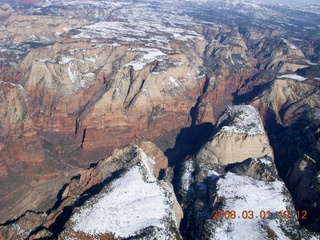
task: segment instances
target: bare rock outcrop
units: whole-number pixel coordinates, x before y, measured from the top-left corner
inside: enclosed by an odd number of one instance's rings
[[[27,239],[30,234],[31,233],[39,226],[43,223],[47,216],[45,213],[26,212],[22,217],[15,222],[10,224],[6,226],[0,226],[0,239],[2,240]],[[45,237],[49,237],[53,234],[50,234]]]
[[[25,89],[19,84],[14,84],[6,82],[0,81],[0,91],[1,95],[0,108],[0,131],[1,129],[0,137],[5,137],[16,138],[23,134],[30,134],[34,133],[32,121],[29,114],[28,108],[27,97],[27,93]]]
[[[319,93],[319,84],[317,81],[299,76],[295,74],[289,74],[285,75],[280,75],[256,97],[249,102],[258,109],[261,115],[264,120],[268,119],[268,116],[273,115],[278,123],[284,126],[289,126],[299,120],[310,108],[314,108],[320,106],[320,102],[318,97]]]
[[[213,164],[226,165],[238,162],[241,162],[251,157],[258,158],[267,155],[273,156],[273,152],[269,144],[269,141],[258,113],[252,106],[233,106],[227,108],[218,119],[216,126],[216,130],[209,142],[206,143],[201,150],[197,153],[196,157],[200,162]]]

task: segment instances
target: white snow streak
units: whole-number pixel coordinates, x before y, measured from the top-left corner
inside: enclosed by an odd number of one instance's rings
[[[299,81],[303,81],[307,80],[307,78],[300,76],[296,74],[285,74],[287,75],[282,75],[277,77],[277,78],[284,79],[290,79]]]
[[[289,47],[289,48],[293,50],[297,50],[298,48],[298,47],[294,45],[290,42],[287,40],[283,38],[281,38]]]
[[[132,51],[143,52],[144,52],[143,56],[138,60],[134,60],[124,65],[124,67],[127,67],[132,66],[135,71],[137,71],[143,69],[147,64],[148,63],[158,59],[159,56],[162,56],[167,55],[160,51],[161,50],[150,48],[152,49],[144,48],[134,48],[136,49],[132,49]]]

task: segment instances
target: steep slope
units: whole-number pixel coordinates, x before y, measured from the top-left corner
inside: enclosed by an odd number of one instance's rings
[[[226,107],[233,104],[252,104],[260,112],[275,150],[276,161],[281,177],[285,176],[294,163],[306,153],[319,163],[317,124],[305,124],[303,119],[307,113],[319,109],[319,49],[320,44],[319,25],[319,6],[294,7],[247,1],[178,1],[142,0],[100,1],[46,0],[42,1],[2,1],[0,13],[0,74],[1,84],[0,117],[0,184],[2,188],[0,195],[0,223],[16,218],[27,210],[44,211],[54,204],[57,193],[75,172],[108,155],[116,148],[147,140],[154,142],[168,155],[171,150],[170,164],[177,169],[181,159],[199,148],[202,142],[207,140],[207,133]],[[238,162],[250,157],[261,157],[270,150],[264,134],[248,135],[239,133],[233,142],[226,141],[228,133],[221,133],[221,143],[231,145],[223,150],[227,158],[215,150],[211,152],[218,156],[214,161]],[[241,151],[240,142],[248,150],[251,144],[256,144],[258,148],[249,150],[253,156]],[[242,152],[239,156],[229,153],[228,149]]]
[[[171,184],[164,180],[159,180],[154,176],[159,174],[163,160],[149,156],[138,146],[133,144],[123,149],[116,149],[109,158],[101,161],[95,166],[81,172],[72,179],[60,192],[58,200],[53,208],[44,213],[34,213],[28,212],[16,221],[0,226],[1,239],[31,238],[29,239],[48,238],[68,239],[73,238],[90,239],[95,236],[100,237],[120,238],[129,237],[138,238],[142,237],[164,239],[174,239],[180,236],[178,229],[182,216],[182,210],[176,199]],[[142,147],[148,151],[159,151],[153,143],[143,142]]]
[[[309,218],[302,224],[313,230],[317,232],[320,221],[320,211],[319,207],[320,199],[320,171],[317,170],[316,165],[316,161],[305,154],[301,160],[294,163],[293,167],[289,170],[286,179],[287,184],[288,182],[288,187],[291,192],[297,209],[301,211],[303,209],[309,212]]]
[[[268,138],[263,128],[263,125],[257,111],[251,106],[233,106],[227,108],[218,119],[215,132],[211,138],[196,155],[197,160],[206,164],[210,163],[211,164],[226,165],[238,162],[241,162],[248,158],[252,157],[256,158],[268,155],[273,156],[273,152],[269,144]]]
[[[164,239],[173,239],[177,238],[175,231],[167,231],[172,227],[178,228],[178,223],[173,208],[174,194],[169,184],[157,182],[152,173],[142,172],[147,170],[137,166],[135,166],[109,186],[99,194],[85,203],[81,208],[77,209],[70,219],[66,224],[66,228],[60,235],[60,239],[68,239],[76,233],[81,234],[83,233],[89,235],[103,234],[107,232],[112,232],[117,237],[125,238],[146,235],[151,238]],[[144,161],[149,161],[145,158]]]
[[[300,221],[306,221],[308,211],[301,210],[297,213],[289,192],[285,185],[278,175],[272,154],[272,149],[268,143],[268,139],[265,135],[265,148],[269,148],[271,152],[264,156],[255,156],[255,148],[259,149],[259,144],[253,144],[246,146],[247,155],[245,159],[240,159],[236,162],[228,160],[240,156],[239,150],[226,154],[229,148],[215,146],[215,151],[219,151],[219,161],[212,161],[212,156],[217,157],[207,150],[212,142],[220,140],[219,135],[228,133],[228,137],[223,141],[232,142],[235,137],[240,134],[250,135],[260,134],[264,132],[260,117],[257,112],[250,106],[234,106],[228,108],[217,121],[216,131],[211,138],[196,155],[188,157],[184,162],[181,169],[178,191],[185,214],[185,219],[182,223],[182,234],[185,239],[237,239],[241,238],[268,239],[299,239],[303,237],[316,239],[316,235],[307,232],[299,227],[298,217]],[[245,142],[247,138],[239,138],[236,142]],[[244,117],[248,111],[252,114],[249,119]],[[255,126],[250,124],[256,120]],[[230,121],[230,115],[234,121]]]

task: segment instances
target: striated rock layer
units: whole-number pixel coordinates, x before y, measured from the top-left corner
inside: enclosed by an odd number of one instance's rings
[[[27,210],[44,211],[54,204],[56,194],[75,172],[108,155],[116,148],[150,139],[163,151],[175,146],[175,156],[185,156],[202,144],[194,137],[188,142],[179,146],[180,136],[192,129],[200,136],[206,136],[206,132],[228,105],[236,104],[251,104],[260,112],[276,151],[276,161],[282,177],[305,152],[319,163],[317,126],[312,125],[312,129],[302,122],[306,113],[319,110],[319,47],[320,37],[318,33],[319,7],[294,7],[237,1],[203,1],[195,3],[191,1],[151,1],[100,1],[94,0],[78,2],[70,0],[40,1],[7,1],[0,7],[0,78],[1,82],[0,111],[0,182],[2,189],[0,193],[0,222],[18,217]],[[260,157],[268,153],[272,155],[263,134],[252,135],[239,133],[235,138],[229,140],[228,132],[218,131],[212,146],[222,147],[222,153],[207,146],[208,153],[214,153],[208,159],[215,162],[235,163],[249,157]],[[258,148],[249,150],[253,156],[241,151],[240,142],[247,151],[252,143]],[[173,157],[169,160],[172,165],[178,165],[181,159]],[[306,136],[299,139],[296,130]],[[205,152],[201,161],[208,161]],[[240,152],[238,157],[230,150]]]
[[[241,162],[251,157],[256,158],[262,157],[268,154],[273,157],[273,152],[269,144],[269,140],[264,130],[262,122],[257,111],[251,106],[233,106],[227,108],[221,115],[217,121],[215,132],[211,138],[196,155],[198,161],[208,164],[226,165],[238,162]]]

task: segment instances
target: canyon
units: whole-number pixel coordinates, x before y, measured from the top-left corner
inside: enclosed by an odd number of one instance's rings
[[[224,197],[232,194],[225,189],[242,188],[232,185],[238,182],[252,187],[241,197],[253,201],[251,194],[258,185],[265,190],[271,183],[270,192],[287,203],[282,209],[273,210],[306,211],[310,214],[308,220],[298,219],[280,220],[279,226],[273,222],[253,227],[266,230],[260,236],[297,239],[303,235],[313,237],[319,232],[320,210],[320,144],[319,140],[320,118],[320,25],[320,5],[298,7],[240,0],[234,1],[98,1],[90,0],[79,3],[75,1],[40,0],[36,1],[0,1],[0,206],[0,235],[7,236],[0,239],[28,238],[32,239],[49,238],[69,239],[73,236],[87,238],[92,234],[98,239],[126,238],[135,232],[121,235],[119,229],[88,230],[79,232],[81,222],[74,221],[85,211],[99,205],[99,201],[118,193],[109,189],[129,180],[153,190],[167,215],[158,215],[159,219],[166,218],[170,224],[154,223],[155,228],[129,226],[140,231],[134,240],[144,235],[151,237],[195,239],[208,239],[236,235],[237,221],[231,234],[221,236],[219,232],[228,233],[223,219],[217,224],[210,219],[210,211],[232,204],[244,207],[240,202],[229,203]],[[254,211],[267,210],[256,207]],[[168,237],[163,235],[170,228]],[[126,190],[120,186],[118,191]]]

